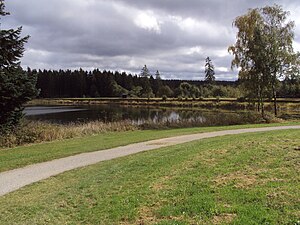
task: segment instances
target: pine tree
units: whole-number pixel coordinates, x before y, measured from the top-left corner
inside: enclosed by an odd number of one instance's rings
[[[143,77],[150,77],[151,74],[150,73],[146,65],[145,64],[141,71],[140,76]]]
[[[160,74],[161,73],[157,70],[155,74],[155,79],[157,80],[161,80]]]
[[[18,124],[23,115],[23,104],[28,101],[38,93],[35,87],[36,81],[36,77],[30,76],[21,68],[19,59],[23,56],[24,49],[24,45],[28,40],[29,36],[21,38],[20,35],[22,30],[22,26],[16,29],[2,30],[0,22],[0,113],[0,134],[7,132]],[[4,4],[4,0],[0,0],[0,17],[10,14],[4,11],[5,6]]]
[[[213,83],[215,80],[215,76],[214,67],[210,58],[208,57],[206,58],[205,69],[205,81],[209,83]]]

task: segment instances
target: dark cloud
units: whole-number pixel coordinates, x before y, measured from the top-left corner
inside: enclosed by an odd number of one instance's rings
[[[217,79],[236,80],[236,72],[230,71],[230,62],[232,57],[227,53],[227,47],[235,41],[235,30],[231,25],[234,18],[246,12],[250,8],[260,7],[266,4],[266,1],[256,0],[251,1],[245,0],[233,0],[229,1],[215,0],[206,1],[200,0],[150,0],[50,0],[6,0],[7,10],[11,12],[11,16],[5,17],[2,21],[4,29],[23,25],[23,34],[31,35],[22,64],[34,68],[42,68],[52,69],[69,68],[73,69],[81,67],[87,69],[97,68],[115,70],[123,70],[139,74],[141,67],[145,64],[154,72],[159,69],[163,77],[170,78],[201,79],[204,74],[204,63],[207,56],[211,57],[215,66]],[[285,10],[290,10],[292,19],[300,22],[300,9],[295,0],[276,1],[276,2],[283,5]],[[295,34],[296,48],[300,48],[300,28],[296,27]],[[267,3],[272,5],[275,1],[269,1]]]

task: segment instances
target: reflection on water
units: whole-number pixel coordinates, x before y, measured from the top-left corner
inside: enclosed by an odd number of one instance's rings
[[[47,107],[39,106],[35,106],[33,107],[29,107],[25,108],[24,112],[26,116],[33,116],[47,114],[59,113],[66,112],[72,112],[84,110],[86,109],[77,108],[65,107],[57,106]]]
[[[154,123],[177,122],[187,121],[192,123],[194,122],[198,124],[206,123],[210,120],[221,120],[228,119],[228,115],[230,115],[230,119],[238,118],[241,113],[212,111],[202,111],[198,109],[182,109],[142,107],[128,107],[117,105],[95,105],[91,106],[80,106],[76,107],[64,106],[44,106],[26,107],[25,112],[27,119],[50,121],[56,123],[83,122],[96,120],[100,120],[104,122],[112,122],[116,121],[129,120],[136,124],[142,124],[149,121]]]

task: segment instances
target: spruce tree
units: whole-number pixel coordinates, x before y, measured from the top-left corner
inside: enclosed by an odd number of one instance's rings
[[[151,74],[150,73],[146,65],[145,64],[141,71],[140,76],[143,77],[148,77],[146,78],[150,77]]]
[[[208,57],[206,58],[205,69],[205,81],[209,83],[213,83],[215,80],[215,76],[214,67],[210,58]]]
[[[20,37],[22,29],[22,27],[15,29],[3,30],[0,22],[0,134],[10,131],[13,128],[18,124],[23,115],[23,104],[28,101],[38,93],[35,87],[36,82],[36,78],[27,74],[20,66],[20,59],[23,55],[24,49],[24,45],[28,40],[29,36],[24,37]],[[0,17],[10,14],[4,11],[5,6],[4,4],[4,0],[0,0]]]

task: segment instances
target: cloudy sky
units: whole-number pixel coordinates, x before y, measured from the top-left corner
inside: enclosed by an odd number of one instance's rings
[[[94,68],[139,73],[145,63],[153,75],[158,69],[163,78],[188,79],[203,79],[205,59],[208,55],[215,66],[216,78],[220,80],[236,80],[238,71],[231,71],[230,66],[232,56],[227,53],[228,46],[235,43],[236,30],[232,26],[232,21],[238,16],[246,13],[249,8],[255,8],[276,3],[283,6],[284,10],[291,11],[290,18],[296,22],[294,50],[300,51],[300,5],[299,0],[280,0],[276,1],[252,0],[134,0],[5,0],[6,10],[12,14],[2,19],[2,28],[13,28],[23,25],[23,34],[31,36],[22,61],[22,66],[40,69],[75,69],[82,68],[90,70]]]

